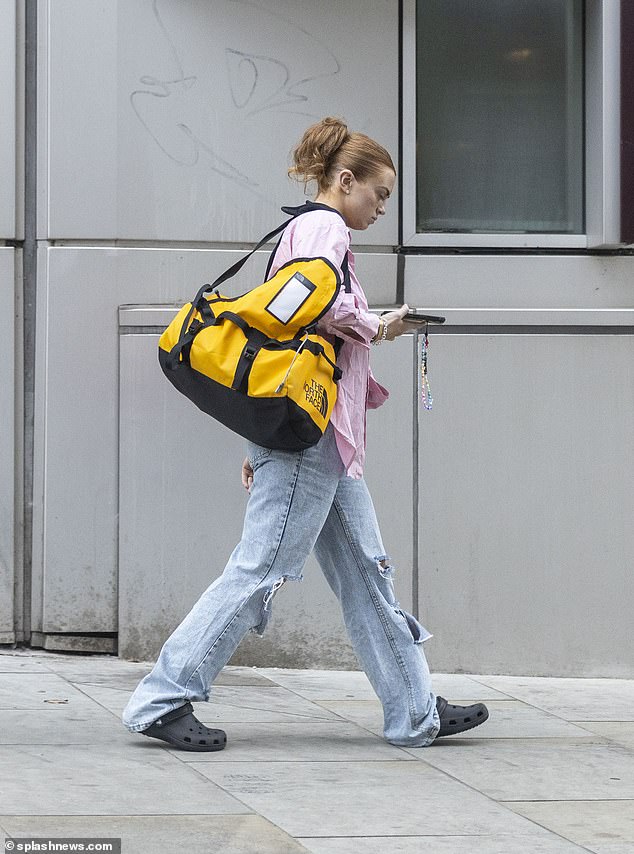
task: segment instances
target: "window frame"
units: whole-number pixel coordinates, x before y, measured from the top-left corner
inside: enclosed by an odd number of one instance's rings
[[[407,247],[533,249],[582,249],[614,245],[619,245],[620,217],[620,0],[585,0],[584,9],[584,202],[585,232],[564,235],[548,233],[537,234],[497,233],[465,234],[416,231],[416,180],[408,177],[416,175],[416,0],[402,0],[402,170],[403,176],[401,196],[402,245]]]

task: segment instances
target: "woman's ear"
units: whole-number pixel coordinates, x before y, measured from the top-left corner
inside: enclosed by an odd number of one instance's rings
[[[345,194],[349,194],[354,180],[354,176],[350,169],[342,169],[337,176],[337,185]]]

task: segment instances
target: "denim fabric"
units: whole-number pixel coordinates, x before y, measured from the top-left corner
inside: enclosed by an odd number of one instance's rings
[[[123,713],[123,724],[131,731],[143,730],[169,711],[189,701],[208,701],[211,685],[248,630],[264,633],[276,592],[286,580],[300,580],[305,562],[313,548],[326,578],[341,604],[346,627],[358,658],[382,704],[384,712],[384,736],[391,744],[424,747],[433,741],[440,726],[428,667],[420,644],[431,636],[413,617],[402,610],[395,599],[390,562],[383,547],[373,505],[364,480],[347,477],[336,446],[334,431],[330,425],[318,445],[301,452],[276,451],[249,444],[248,452],[254,475],[241,538],[220,577],[213,582],[164,644],[153,670],[138,684]]]

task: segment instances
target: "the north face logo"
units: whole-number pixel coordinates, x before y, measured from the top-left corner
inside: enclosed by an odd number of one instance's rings
[[[309,385],[308,381],[303,384],[307,402],[311,404],[319,411],[323,418],[326,418],[328,410],[328,399],[325,387],[314,380],[313,379]]]

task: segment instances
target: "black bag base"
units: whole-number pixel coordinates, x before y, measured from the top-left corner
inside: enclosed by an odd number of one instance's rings
[[[178,391],[185,395],[201,410],[243,437],[258,445],[276,450],[298,451],[314,446],[324,435],[312,421],[308,424],[302,409],[288,397],[276,398],[253,398],[223,385],[196,371],[187,362],[179,362],[174,369],[166,366],[170,353],[159,348],[159,363],[165,375]]]

